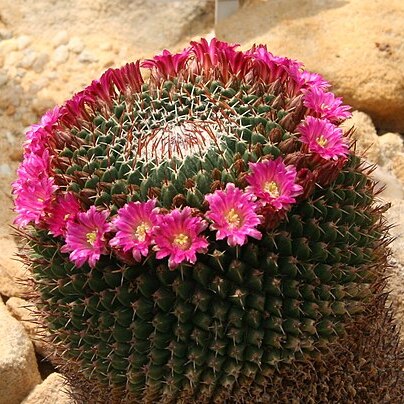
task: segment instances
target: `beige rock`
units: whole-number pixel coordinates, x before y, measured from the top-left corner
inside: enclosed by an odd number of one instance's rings
[[[32,343],[22,325],[14,318],[9,313],[0,299],[0,397],[0,404],[19,404],[41,380]]]
[[[390,292],[389,296],[389,300],[391,303],[394,310],[395,317],[398,321],[399,324],[404,324],[404,298],[403,300],[404,292],[404,266],[398,262],[393,257],[390,261],[392,267],[389,274],[390,276],[388,280],[389,288]],[[401,338],[404,343],[404,327],[401,326]]]
[[[68,45],[59,45],[55,50],[52,58],[55,63],[60,64],[65,63],[67,60],[69,56],[69,50],[67,46]]]
[[[23,404],[72,404],[76,403],[71,397],[69,393],[70,389],[63,377],[57,373],[52,373],[40,384],[38,385],[22,403]]]
[[[391,170],[400,181],[403,187],[404,187],[404,152],[400,152],[395,155],[391,160]]]
[[[380,156],[380,147],[378,135],[370,117],[365,113],[358,111],[353,111],[352,117],[344,122],[341,126],[345,131],[352,127],[356,128],[352,136],[357,140],[357,151],[365,156],[366,159],[373,163],[378,163]]]
[[[395,259],[402,265],[404,266],[404,208],[404,199],[391,200],[391,208],[386,212],[386,216],[389,222],[396,225],[390,231],[391,235],[396,238],[391,245]]]
[[[380,162],[381,164],[386,165],[390,163],[392,159],[398,154],[404,152],[404,141],[400,134],[396,133],[386,133],[379,137],[379,141],[381,149]]]
[[[24,265],[17,260],[17,247],[15,243],[12,239],[4,238],[0,238],[0,250],[2,255],[0,262],[0,294],[10,297],[11,296],[21,296],[27,292],[27,286],[24,284],[29,277],[28,271],[22,266]]]
[[[84,47],[84,44],[80,37],[74,37],[70,39],[67,45],[68,49],[73,52],[77,54],[78,54],[83,51]]]
[[[16,39],[17,43],[18,50],[22,50],[26,48],[31,44],[32,40],[31,38],[26,35],[22,35]]]
[[[404,190],[402,185],[398,178],[392,173],[384,167],[378,165],[374,171],[373,170],[372,176],[378,183],[376,189],[383,188],[383,191],[378,195],[382,198],[387,202],[394,200],[399,200],[404,198]]]
[[[243,47],[249,47],[254,43],[265,43],[273,53],[302,61],[308,69],[320,73],[334,84],[334,88],[338,94],[344,96],[344,101],[371,115],[377,127],[387,130],[404,132],[404,46],[404,9],[402,0],[392,0],[387,2],[383,0],[366,1],[362,0],[332,0],[312,1],[290,0],[250,0],[236,14],[216,25],[217,38],[243,44]]]
[[[65,30],[59,30],[55,35],[52,40],[53,43],[55,47],[57,47],[61,45],[65,45],[69,40],[69,33]]]
[[[56,103],[52,98],[48,97],[39,97],[32,101],[31,107],[32,111],[36,113],[39,117],[43,114],[48,110],[54,107]]]
[[[23,52],[21,61],[19,62],[18,66],[23,68],[27,70],[31,68],[35,64],[37,60],[37,56],[38,56],[36,52],[30,49],[27,49],[27,50]]]
[[[36,307],[31,303],[23,299],[16,297],[11,297],[6,301],[6,306],[14,318],[16,318],[22,324],[35,347],[35,351],[43,357],[47,357],[50,351],[49,345],[46,341],[47,333],[40,325],[40,320],[38,316]]]

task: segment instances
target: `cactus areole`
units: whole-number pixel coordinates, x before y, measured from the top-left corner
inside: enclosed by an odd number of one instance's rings
[[[328,89],[330,85],[320,75],[306,71],[300,62],[272,55],[263,44],[241,52],[236,45],[202,39],[176,55],[166,51],[152,59],[109,70],[70,100],[46,113],[27,133],[23,158],[14,187],[16,224],[28,242],[27,258],[34,277],[38,305],[53,341],[62,372],[80,377],[97,398],[103,391],[110,402],[205,402],[244,401],[267,386],[269,374],[296,361],[319,357],[346,332],[346,326],[363,313],[374,292],[384,255],[380,207],[375,206],[373,184],[350,145],[349,136],[339,126],[350,115],[348,107]]]

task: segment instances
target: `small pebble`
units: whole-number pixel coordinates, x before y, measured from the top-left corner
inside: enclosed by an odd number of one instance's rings
[[[21,67],[25,69],[30,69],[36,61],[37,59],[37,53],[34,51],[30,49],[24,51],[22,57],[22,59],[19,64],[19,67]]]
[[[56,48],[61,45],[66,45],[69,40],[69,35],[67,31],[60,31],[54,36],[52,41],[55,47]]]
[[[69,56],[69,52],[67,46],[65,45],[59,45],[55,50],[53,54],[53,61],[59,64],[62,64],[66,62]]]
[[[0,87],[6,84],[8,80],[8,77],[6,73],[0,72]]]
[[[38,73],[42,73],[44,69],[44,67],[49,61],[49,55],[45,53],[39,53],[32,67],[35,72]]]
[[[67,45],[68,49],[73,52],[77,54],[81,53],[83,51],[84,47],[84,45],[81,39],[77,37],[74,37],[70,39]]]
[[[7,176],[5,177],[11,176],[12,172],[12,171],[9,165],[7,164],[1,164],[0,167],[0,176]]]
[[[96,57],[91,53],[87,51],[82,51],[78,57],[78,61],[81,63],[93,63],[98,62],[98,58]]]
[[[17,41],[17,44],[18,50],[22,50],[29,46],[31,44],[32,40],[31,38],[25,35],[18,37],[16,41]]]

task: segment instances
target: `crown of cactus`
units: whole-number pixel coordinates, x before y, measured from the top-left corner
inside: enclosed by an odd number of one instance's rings
[[[226,399],[247,397],[252,389],[265,389],[269,375],[285,363],[318,356],[345,332],[346,325],[364,311],[372,295],[385,257],[380,209],[374,206],[374,187],[339,125],[350,115],[348,107],[328,90],[329,84],[319,75],[306,71],[299,62],[272,55],[262,44],[244,52],[216,39],[194,42],[180,54],[165,51],[152,59],[109,70],[72,99],[49,112],[27,134],[24,157],[14,186],[16,221],[29,243],[28,259],[35,279],[40,309],[53,336],[57,355],[67,371],[79,372],[96,389],[105,389],[115,401],[173,402],[182,401],[222,402]]]

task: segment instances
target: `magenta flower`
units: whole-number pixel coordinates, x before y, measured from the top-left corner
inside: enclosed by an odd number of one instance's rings
[[[43,153],[47,145],[48,140],[50,136],[50,130],[57,121],[59,119],[60,111],[59,107],[55,107],[54,109],[48,111],[43,115],[39,124],[32,125],[26,134],[26,141],[24,144],[24,149],[26,154],[32,153],[41,154]]]
[[[170,269],[174,269],[183,262],[196,263],[196,253],[202,253],[207,251],[208,243],[205,237],[198,235],[207,228],[207,223],[198,217],[192,217],[190,207],[186,207],[182,210],[176,209],[168,214],[160,216],[158,226],[154,227],[153,234],[155,245],[154,249],[157,251],[156,258],[160,259],[169,256],[168,264]]]
[[[224,191],[218,190],[211,194],[205,196],[210,208],[206,215],[212,222],[210,229],[217,230],[216,239],[221,240],[227,237],[227,243],[231,246],[242,245],[246,243],[248,235],[256,239],[262,239],[262,234],[256,228],[260,223],[260,218],[255,212],[258,206],[252,199],[252,196],[245,193],[240,189],[235,187],[233,183],[228,183]]]
[[[326,160],[332,159],[335,160],[339,157],[344,157],[348,155],[348,145],[345,140],[342,129],[336,126],[325,119],[321,119],[308,116],[304,122],[298,126],[297,130],[301,135],[300,139],[302,143],[306,144],[311,152],[316,153]]]
[[[50,165],[50,158],[48,150],[45,150],[41,153],[30,153],[25,156],[23,161],[17,171],[18,176],[18,180],[15,184],[20,184],[29,181],[35,182],[45,177],[49,177]]]
[[[111,230],[111,225],[107,223],[108,211],[97,211],[96,206],[91,206],[87,212],[78,213],[75,221],[72,221],[67,224],[66,243],[60,250],[65,253],[70,252],[69,258],[77,267],[81,267],[87,260],[91,268],[94,268],[101,254],[107,254],[107,242],[104,235]]]
[[[291,165],[286,166],[280,157],[275,160],[268,160],[256,163],[249,163],[251,173],[245,178],[250,185],[246,189],[246,191],[256,196],[263,205],[270,205],[276,210],[285,209],[295,202],[295,197],[299,195],[302,191],[302,187],[296,183],[296,168]]]
[[[306,88],[315,87],[316,87],[322,90],[325,90],[330,87],[330,83],[323,78],[320,74],[314,73],[304,70],[304,71],[300,73],[300,77],[303,82],[303,83]]]
[[[184,49],[181,53],[173,54],[167,50],[163,50],[161,54],[156,56],[152,59],[145,60],[140,67],[154,69],[153,72],[154,76],[158,79],[168,79],[173,77],[177,77],[180,71],[184,70],[185,65],[189,57],[190,51],[189,49]]]
[[[310,115],[320,118],[324,118],[334,122],[338,122],[351,116],[350,109],[352,108],[343,104],[341,97],[336,97],[332,92],[325,92],[319,87],[313,86],[307,90],[302,90],[304,95],[304,105],[311,110]]]
[[[50,211],[47,221],[50,233],[56,236],[65,236],[67,228],[68,223],[75,220],[77,214],[81,211],[81,207],[79,202],[76,198],[72,193],[66,193],[58,196],[56,202]]]
[[[15,211],[17,215],[14,223],[21,227],[25,227],[29,223],[33,221],[38,224],[40,219],[44,217],[46,211],[50,206],[53,199],[53,194],[58,188],[54,183],[53,178],[49,176],[49,171],[50,159],[48,150],[44,150],[41,155],[33,153],[27,154],[17,171],[18,179],[12,184],[13,192],[15,196]]]
[[[25,227],[31,222],[38,224],[45,215],[52,202],[54,196],[54,192],[59,188],[54,183],[53,178],[43,178],[35,181],[23,181],[17,180],[13,185],[14,189],[13,192],[16,196],[14,203],[15,207],[14,209],[17,214],[17,216],[14,221],[15,224],[20,227]]]
[[[302,64],[299,62],[283,57],[276,56],[269,52],[265,45],[256,45],[246,53],[253,56],[256,74],[266,83],[274,82],[278,80],[282,81],[289,91],[293,93],[299,83],[300,79],[299,77]],[[293,80],[288,80],[289,76]]]
[[[122,249],[125,253],[130,251],[136,261],[140,261],[143,256],[147,256],[152,242],[152,233],[153,227],[157,224],[158,220],[157,216],[158,210],[155,206],[155,200],[150,200],[146,202],[130,202],[118,211],[117,217],[112,221],[117,231],[116,235],[110,242],[110,246]]]

